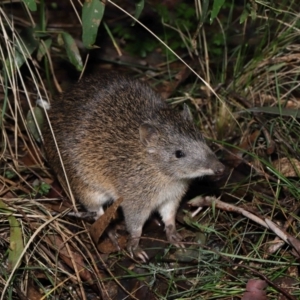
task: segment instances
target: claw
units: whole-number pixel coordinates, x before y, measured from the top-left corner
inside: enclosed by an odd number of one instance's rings
[[[137,257],[141,259],[143,263],[146,263],[149,259],[149,258],[146,252],[144,251],[140,248],[139,248],[137,252],[135,250],[134,255]]]
[[[174,245],[179,248],[185,248],[184,244],[182,242],[183,238],[182,237],[176,230],[175,226],[174,225],[170,225],[166,227],[166,234],[168,241]]]
[[[139,247],[139,238],[137,238],[131,237],[129,241],[128,240],[127,249],[129,253],[130,253],[131,257],[135,257],[139,258],[142,262],[146,263],[149,259],[149,258],[146,252],[142,250],[143,249]]]

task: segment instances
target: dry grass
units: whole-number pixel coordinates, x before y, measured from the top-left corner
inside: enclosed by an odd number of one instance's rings
[[[68,214],[75,208],[52,175],[44,157],[42,146],[30,132],[27,116],[29,110],[35,117],[35,101],[40,98],[48,100],[53,96],[49,91],[49,82],[44,78],[55,78],[55,60],[61,53],[57,52],[48,53],[48,70],[44,70],[34,56],[23,47],[19,29],[28,26],[33,18],[26,20],[22,18],[11,19],[4,6],[0,6],[1,49],[0,56],[2,67],[0,81],[2,138],[1,143],[0,246],[0,299],[89,299],[99,297],[103,299],[217,299],[239,299],[244,292],[247,280],[261,278],[269,285],[267,291],[269,299],[278,299],[279,295],[285,295],[286,299],[295,299],[299,297],[298,254],[293,247],[278,242],[274,234],[244,217],[211,207],[203,211],[195,217],[179,212],[178,219],[182,225],[182,232],[187,241],[187,252],[183,254],[162,244],[162,251],[156,251],[149,264],[140,264],[131,259],[124,253],[112,252],[104,240],[102,247],[108,253],[101,253],[91,239],[89,232],[91,223]],[[299,218],[299,175],[300,157],[298,144],[299,122],[297,117],[291,117],[285,109],[299,107],[299,54],[297,41],[299,33],[297,16],[291,13],[284,21],[279,19],[273,20],[277,31],[271,42],[265,43],[260,54],[246,61],[234,61],[226,45],[222,76],[227,72],[227,80],[218,86],[216,73],[211,72],[212,64],[216,68],[208,50],[211,46],[207,26],[197,26],[197,34],[178,31],[187,45],[189,56],[183,61],[205,80],[205,85],[176,63],[170,64],[172,72],[164,65],[148,71],[160,92],[169,97],[178,88],[176,96],[169,101],[175,105],[185,102],[190,104],[196,121],[206,136],[215,141],[217,149],[228,169],[226,177],[219,185],[222,200],[231,202],[253,212],[259,217],[271,219],[294,237],[298,238]],[[259,111],[255,114],[244,111],[255,106],[280,107],[277,111]],[[27,57],[22,68],[14,67],[18,57]],[[145,240],[150,241],[149,248],[153,245],[155,238],[160,239],[163,234],[154,237],[152,232]],[[220,29],[226,37],[226,29],[219,20]],[[169,84],[170,76],[178,85]],[[59,87],[59,80],[55,79],[53,86]],[[201,15],[200,7],[196,7],[197,15]],[[241,47],[234,53],[247,51]],[[257,15],[262,21],[266,17]]]

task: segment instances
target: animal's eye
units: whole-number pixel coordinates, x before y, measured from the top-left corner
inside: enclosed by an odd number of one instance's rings
[[[182,151],[181,150],[177,150],[176,152],[175,150],[175,154],[176,158],[181,158],[185,156],[185,153]]]

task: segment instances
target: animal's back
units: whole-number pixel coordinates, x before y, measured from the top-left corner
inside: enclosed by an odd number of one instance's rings
[[[151,120],[158,110],[168,107],[149,86],[139,81],[113,72],[106,74],[98,74],[85,78],[79,82],[69,91],[52,104],[49,113],[50,121],[54,124],[53,129],[59,145],[64,148],[71,148],[75,155],[82,153],[88,154],[92,148],[103,147],[110,146],[110,151],[106,155],[111,154],[113,145],[125,143],[129,145],[134,143],[139,140],[139,136],[138,129],[141,123]],[[49,127],[44,134],[47,140],[46,145],[49,145],[50,135]],[[56,158],[55,154],[51,159]]]
[[[63,94],[59,101],[54,102],[49,113],[54,121],[68,127],[74,126],[74,118],[81,122],[86,121],[80,124],[84,128],[89,128],[97,124],[103,127],[107,130],[107,126],[114,127],[118,130],[122,130],[132,124],[133,127],[140,124],[141,120],[151,119],[156,110],[167,107],[158,95],[147,85],[138,80],[112,72],[102,74],[98,74],[84,78],[79,82],[75,84],[71,90]],[[99,117],[101,117],[100,122],[97,122]],[[62,127],[61,131],[66,131]]]

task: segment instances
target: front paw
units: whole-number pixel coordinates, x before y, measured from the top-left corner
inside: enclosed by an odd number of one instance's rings
[[[183,244],[182,243],[182,239],[183,239],[181,235],[177,232],[175,226],[173,225],[169,225],[167,226],[166,227],[166,234],[168,241],[176,246],[176,247],[185,248]]]
[[[128,242],[127,247],[128,252],[130,253],[131,257],[135,257],[141,259],[145,264],[149,259],[149,258],[147,254],[139,245],[139,238],[134,238],[132,236]]]

